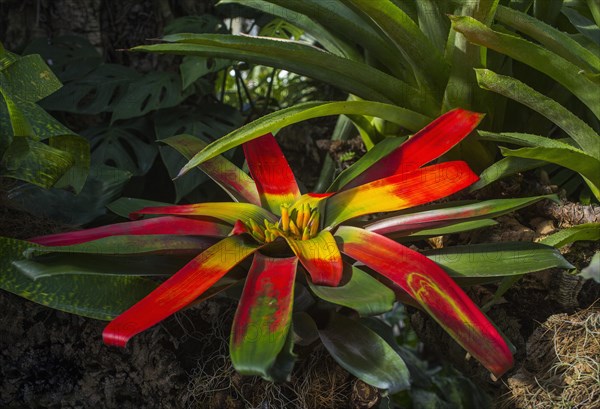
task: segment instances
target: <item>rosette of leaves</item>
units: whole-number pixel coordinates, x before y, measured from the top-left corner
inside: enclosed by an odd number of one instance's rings
[[[459,145],[448,157],[465,159],[479,171],[491,165],[496,153],[489,141],[503,145],[516,145],[518,149],[503,148],[502,152],[507,158],[486,172],[477,188],[490,183],[500,177],[551,163],[569,171],[560,175],[561,181],[571,179],[576,171],[589,188],[586,192],[598,197],[600,143],[598,115],[599,75],[600,71],[598,14],[595,1],[528,0],[520,1],[481,0],[427,0],[415,2],[356,0],[321,1],[267,0],[223,0],[219,3],[223,8],[250,7],[286,20],[307,33],[300,41],[221,34],[182,34],[165,36],[162,44],[134,47],[134,51],[227,58],[284,69],[331,84],[347,92],[364,103],[317,109],[312,105],[299,105],[270,118],[270,130],[289,124],[291,111],[300,120],[318,116],[344,114],[352,120],[369,149],[390,135],[406,135],[438,115],[456,107],[468,108],[489,114],[476,136]],[[376,115],[378,104],[392,104],[402,109],[403,120]],[[327,166],[319,187],[325,188],[331,180],[332,168]],[[518,133],[517,137],[501,135],[507,132]],[[339,136],[346,134],[340,124]]]
[[[429,124],[406,142],[373,157],[374,149],[341,175],[326,194],[300,193],[298,183],[271,133],[250,139],[243,144],[250,175],[217,154],[196,165],[225,189],[234,202],[144,207],[131,213],[132,221],[74,232],[39,237],[26,241],[1,239],[0,287],[54,308],[102,319],[112,319],[102,334],[106,343],[124,347],[130,338],[194,302],[203,300],[237,284],[243,286],[231,334],[230,354],[237,371],[276,380],[287,379],[294,363],[293,341],[306,345],[320,340],[341,366],[371,385],[394,392],[410,387],[410,365],[375,320],[364,319],[390,310],[397,299],[427,311],[457,342],[498,377],[512,366],[512,354],[506,340],[462,290],[459,283],[487,282],[552,267],[571,268],[553,247],[532,243],[499,243],[447,248],[422,254],[405,246],[402,242],[494,224],[493,218],[545,198],[539,197],[471,202],[449,202],[427,208],[417,207],[455,193],[479,179],[463,160],[428,165],[469,135],[483,117],[471,111],[453,110]],[[205,145],[192,135],[169,137],[167,143],[185,155]],[[376,220],[365,220],[366,214],[387,213]],[[161,283],[147,277],[166,278]]]

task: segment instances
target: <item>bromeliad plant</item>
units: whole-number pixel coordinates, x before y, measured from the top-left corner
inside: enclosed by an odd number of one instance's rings
[[[296,280],[304,280],[316,297],[357,310],[362,316],[377,314],[392,308],[393,293],[363,269],[370,269],[402,297],[407,297],[428,313],[461,345],[496,376],[500,376],[512,366],[512,353],[500,333],[441,266],[450,271],[460,270],[455,257],[433,260],[383,235],[434,234],[434,229],[494,217],[541,199],[537,198],[495,200],[481,203],[453,204],[440,208],[364,222],[362,216],[411,208],[449,196],[469,186],[479,179],[464,162],[458,161],[427,165],[458,143],[476,127],[483,115],[458,109],[445,114],[379,160],[374,160],[372,151],[336,180],[335,192],[302,195],[293,174],[271,133],[244,143],[243,148],[252,178],[220,155],[198,166],[220,184],[236,202],[147,207],[134,212],[131,217],[161,216],[80,231],[33,238],[30,243],[3,240],[2,287],[32,299],[43,290],[18,281],[17,271],[41,280],[58,272],[56,257],[66,253],[113,255],[166,253],[170,256],[191,252],[196,255],[159,286],[147,291],[146,296],[110,322],[103,332],[104,343],[124,347],[131,338],[201,298],[205,299],[240,279],[235,270],[247,258],[253,257],[234,319],[230,347],[234,367],[243,374],[257,374],[269,379],[286,379],[293,365],[292,342],[292,318]],[[367,382],[392,391],[408,387],[408,371],[400,356],[367,325],[336,312],[319,329],[305,313],[298,327],[313,328],[339,364]],[[513,257],[512,275],[553,266],[565,267],[566,263],[554,249],[540,244],[526,249],[526,263],[518,247],[503,255]],[[91,309],[65,302],[73,293],[54,295],[43,294],[41,301],[58,307],[90,316]],[[189,158],[201,148],[193,137],[183,134],[166,140]],[[85,280],[86,271],[105,268],[90,261],[84,268],[73,259],[60,265],[67,271],[58,274],[77,274]],[[97,297],[101,306],[108,304],[97,287]],[[17,260],[24,249],[29,259],[6,261],[10,256]],[[478,264],[469,268],[483,271],[490,268]],[[94,278],[112,274],[109,268]],[[155,265],[146,262],[143,268],[156,269]]]

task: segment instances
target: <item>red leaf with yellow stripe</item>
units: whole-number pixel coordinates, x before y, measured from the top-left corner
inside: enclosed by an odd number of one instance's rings
[[[446,273],[436,264],[424,256],[386,237],[354,227],[342,226],[337,230],[336,235],[343,253],[360,262],[391,280],[409,294],[461,345],[497,377],[506,372],[514,363],[509,347],[496,329],[479,309]]]

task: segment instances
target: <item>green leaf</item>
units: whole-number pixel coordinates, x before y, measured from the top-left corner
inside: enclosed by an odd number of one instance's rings
[[[496,277],[518,275],[551,268],[564,268],[569,269],[574,267],[565,260],[555,248],[537,243],[516,242],[512,243],[503,243],[464,245],[426,251],[422,253],[438,264],[453,277]]]
[[[72,35],[53,37],[50,43],[47,37],[41,37],[33,39],[24,49],[23,55],[32,54],[40,54],[60,80],[64,83],[78,79],[83,77],[95,68],[102,63],[102,57],[96,49],[85,37]]]
[[[585,224],[577,225],[560,231],[549,236],[540,241],[543,244],[559,248],[571,243],[578,241],[600,241],[600,223],[587,223]]]
[[[498,93],[525,105],[539,113],[554,123],[566,132],[583,150],[600,161],[600,136],[596,132],[577,116],[554,100],[540,93],[523,83],[513,78],[507,76],[499,75],[489,70],[482,70],[476,69],[478,83],[483,88]]]
[[[54,185],[55,188],[61,188],[72,187],[75,193],[80,193],[84,186],[88,176],[90,167],[90,144],[86,139],[78,135],[63,135],[50,138],[50,146],[60,150],[69,154],[73,160],[73,164],[67,171]]]
[[[433,237],[464,232],[493,226],[499,223],[491,219],[482,219],[480,220],[467,221],[447,226],[430,229],[420,230],[410,234],[408,238],[412,240],[417,239],[421,239],[427,237]]]
[[[5,152],[0,163],[5,169],[3,176],[25,181],[46,188],[50,188],[61,178],[74,163],[71,155],[64,151],[52,147],[43,143],[23,137],[16,138]]]
[[[314,19],[295,11],[276,5],[269,1],[261,0],[220,0],[217,6],[228,4],[237,4],[253,8],[262,12],[273,15],[294,23],[297,27],[301,28],[307,33],[317,40],[325,49],[335,55],[357,61],[362,59],[360,55],[356,49],[344,41],[330,33],[324,26],[320,24]]]
[[[364,271],[356,267],[344,264],[344,276],[349,276],[348,281],[337,287],[315,285],[309,279],[307,282],[312,291],[320,298],[329,302],[351,308],[355,310],[362,316],[376,315],[392,310],[395,299],[395,295],[393,291]]]
[[[57,111],[62,111],[80,114],[98,114],[104,112],[112,112],[115,108],[116,101],[131,91],[130,84],[143,77],[133,69],[116,64],[102,64],[83,77],[69,82],[60,90],[43,101],[42,106],[48,110]]]
[[[152,129],[147,120],[141,118],[136,120],[129,121],[116,125],[103,126],[86,129],[83,133],[90,141],[92,152],[92,163],[109,165],[130,172],[134,175],[139,176],[147,173],[154,162],[158,152],[151,135]]]
[[[34,244],[24,241],[6,238],[0,238],[0,247],[2,255],[0,259],[0,288],[30,300],[49,307],[76,314],[103,320],[109,320],[120,314],[156,288],[156,282],[141,277],[108,275],[82,275],[75,273],[61,276],[40,278],[34,282],[18,267],[18,262],[24,260],[23,253],[27,248],[36,248]],[[64,260],[62,264],[55,264],[53,268],[65,271],[78,269]],[[45,265],[39,264],[39,268],[43,269]]]
[[[479,22],[469,17],[451,16],[452,24],[454,29],[462,33],[470,42],[484,46],[522,62],[549,76],[569,90],[591,110],[596,117],[600,118],[600,105],[597,100],[599,88],[595,82],[584,75],[580,75],[578,67],[541,46],[537,45],[514,35],[505,34],[492,30]]]
[[[92,254],[123,255],[149,253],[173,254],[182,253],[193,253],[197,254],[214,244],[214,240],[192,236],[166,235],[122,235],[120,236],[112,236],[74,245],[56,246],[41,246],[30,249],[24,253],[29,258],[46,253],[75,253]]]
[[[10,191],[11,202],[16,206],[30,213],[68,225],[78,225],[88,223],[100,216],[106,214],[106,205],[120,196],[124,186],[129,180],[131,176],[130,172],[104,166],[93,166],[81,192],[77,195],[62,189],[54,189],[47,190],[31,184],[22,184]]]
[[[161,202],[127,197],[120,197],[120,198],[110,203],[105,206],[114,213],[120,216],[128,219],[130,214],[139,210],[146,207],[150,207],[167,206],[172,205],[172,203]]]
[[[185,56],[180,66],[180,71],[183,91],[185,90],[200,78],[210,73],[217,72],[231,65],[231,61],[222,59],[216,59],[207,57]]]
[[[600,27],[586,17],[582,16],[579,12],[574,9],[567,7],[563,7],[561,11],[566,16],[574,27],[583,35],[593,41],[596,45],[600,45]]]
[[[324,329],[319,330],[319,335],[324,345],[337,363],[356,377],[373,386],[393,393],[410,388],[409,370],[402,359],[384,339],[361,323],[338,314],[333,314],[328,326]]]
[[[563,0],[554,0],[550,1],[546,0],[534,0],[533,13],[536,19],[538,19],[548,24],[555,24],[557,18],[560,13],[563,4]]]
[[[310,19],[317,22],[331,32],[351,43],[360,45],[363,49],[368,50],[370,55],[381,63],[395,76],[411,83],[415,80],[407,70],[405,58],[381,35],[380,30],[374,28],[361,16],[339,2],[326,2],[319,0],[306,0],[302,1],[290,0],[268,0],[268,2],[304,15]]]
[[[241,127],[210,144],[201,152],[194,156],[179,173],[184,173],[201,163],[218,155],[234,147],[273,131],[298,122],[318,117],[343,114],[350,115],[362,115],[379,117],[402,126],[412,131],[416,131],[426,125],[430,119],[417,113],[393,105],[366,101],[345,101],[341,102],[308,102],[274,112]]]
[[[512,150],[501,147],[501,151],[504,156],[511,156],[528,159],[541,160],[560,165],[575,171],[581,174],[595,196],[600,199],[600,161],[585,153],[574,148],[558,147],[560,148],[540,147],[530,147]]]
[[[600,71],[600,57],[580,44],[565,33],[539,20],[519,11],[503,6],[499,6],[496,12],[495,17],[498,21],[505,25],[513,28],[531,37],[543,45],[550,51],[560,56],[570,62],[582,68],[582,69]]]
[[[343,90],[363,98],[380,102],[393,102],[419,112],[434,115],[436,102],[428,95],[419,94],[417,89],[383,72],[362,63],[347,60],[307,45],[292,41],[252,37],[210,34],[202,35],[180,34],[163,37],[172,44],[160,44],[135,47],[133,51],[180,54],[185,55],[208,56],[231,59],[280,68],[332,84]]]
[[[113,123],[118,120],[143,116],[147,113],[162,108],[168,108],[179,104],[191,93],[192,89],[183,92],[179,75],[169,72],[158,72],[154,71],[147,74],[141,78],[130,83],[125,94],[120,97],[115,103],[113,107],[113,114],[111,120]]]
[[[15,96],[24,101],[34,103],[48,96],[60,88],[62,84],[42,59],[39,55],[28,55],[19,58],[14,62],[0,72],[0,86],[11,95]]]
[[[343,3],[350,5],[366,15],[370,19],[369,23],[382,30],[402,54],[406,56],[418,81],[424,84],[426,88],[439,91],[445,86],[448,74],[448,67],[439,50],[435,48],[418,26],[404,11],[389,0],[379,0],[375,3],[371,0],[342,0]]]
[[[507,157],[498,161],[483,171],[480,175],[480,180],[474,184],[468,190],[472,192],[483,188],[505,177],[540,167],[546,164],[547,162],[539,160],[528,159],[515,157]]]
[[[420,30],[425,36],[440,53],[444,52],[450,29],[450,23],[446,15],[446,1],[432,0],[423,0],[415,2],[417,10],[418,18],[418,22]]]

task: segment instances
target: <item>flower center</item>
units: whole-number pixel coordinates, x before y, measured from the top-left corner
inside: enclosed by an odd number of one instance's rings
[[[316,236],[319,230],[320,216],[319,212],[317,208],[312,208],[306,203],[290,210],[290,206],[286,205],[281,205],[281,217],[279,221],[274,224],[264,219],[264,226],[260,225],[253,220],[249,220],[249,222],[245,223],[249,231],[257,240],[268,243],[273,241],[278,237],[286,237],[298,240],[308,240]]]

